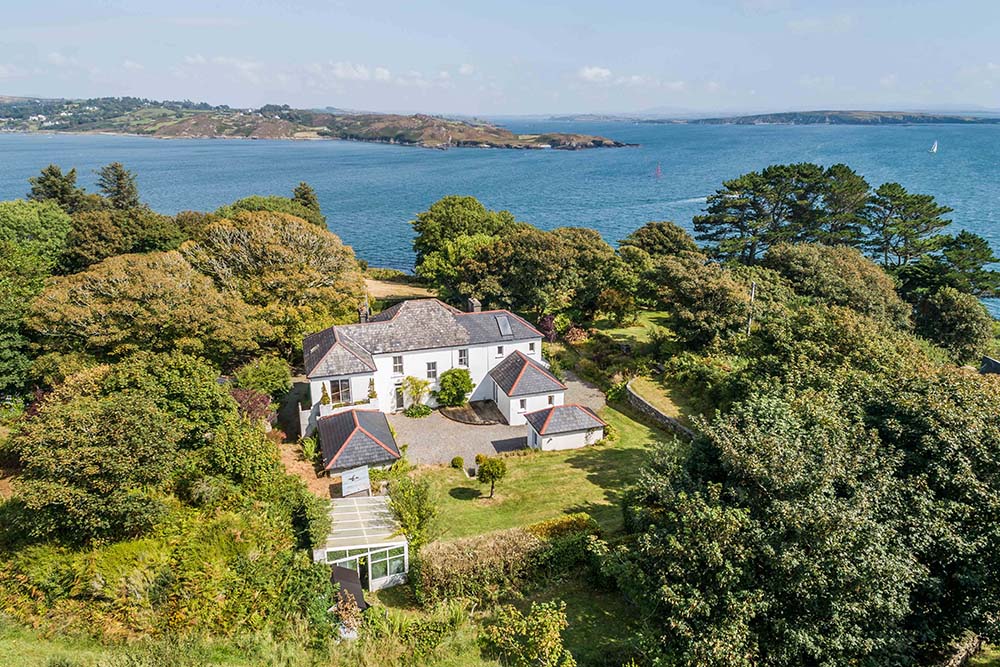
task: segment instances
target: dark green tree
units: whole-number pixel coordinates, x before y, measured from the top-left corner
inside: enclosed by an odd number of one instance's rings
[[[84,190],[76,185],[77,179],[77,173],[74,167],[64,174],[59,166],[51,164],[42,170],[39,176],[29,177],[30,190],[26,198],[35,201],[53,201],[66,212],[71,214],[80,211],[84,207],[86,199]]]
[[[27,383],[28,371],[31,361],[28,338],[24,328],[24,320],[31,302],[42,291],[48,272],[48,264],[24,246],[4,239],[0,244],[0,393],[6,393],[23,389]]]
[[[881,455],[879,442],[862,425],[848,419],[838,400],[816,393],[796,399],[756,396],[702,427],[684,467],[678,467],[673,453],[661,451],[626,500],[626,524],[635,536],[634,548],[620,550],[612,560],[620,585],[647,612],[656,635],[649,645],[671,664],[697,666],[749,665],[792,667],[803,665],[889,664],[896,658],[905,635],[902,626],[919,568],[909,554],[896,517],[889,515],[897,490],[893,458]]]
[[[763,260],[763,265],[776,271],[787,279],[796,293],[815,298],[819,303],[849,307],[861,313],[900,328],[909,328],[911,307],[898,296],[893,279],[882,268],[865,257],[857,250],[843,245],[831,247],[818,244],[780,244],[770,248]]]
[[[55,202],[49,201],[42,202],[36,201],[13,200],[0,203],[0,241],[10,242],[36,255],[47,269],[51,269],[67,244],[71,228],[71,219]]]
[[[411,223],[416,233],[414,248],[416,252],[416,264],[418,269],[428,255],[443,248],[446,241],[456,239],[462,236],[484,235],[494,237],[502,231],[508,230],[516,224],[514,217],[509,211],[492,211],[488,209],[475,198],[470,196],[449,195],[436,202],[426,211],[419,213]]]
[[[675,255],[682,252],[697,252],[698,248],[693,238],[681,227],[670,221],[648,222],[619,242],[620,247],[629,246],[643,250],[652,257],[656,257],[664,255]]]
[[[946,239],[938,233],[950,224],[950,220],[943,218],[953,209],[937,204],[932,195],[911,194],[897,183],[887,183],[876,189],[869,206],[866,225],[867,239],[865,244],[869,252],[885,266],[896,268],[903,266],[930,252],[940,249]]]
[[[66,242],[66,248],[59,262],[60,272],[71,273],[83,270],[107,258],[123,254],[176,250],[186,237],[174,218],[158,214],[145,207],[124,210],[110,209],[86,211],[73,215],[72,226]]]
[[[815,229],[803,231],[802,240],[831,245],[847,245],[855,247],[860,246],[864,239],[863,229],[866,221],[865,217],[870,197],[870,185],[863,177],[844,164],[834,164],[824,172],[822,188],[822,210],[817,219],[818,224]]]
[[[769,246],[777,242],[808,238],[817,227],[821,214],[820,204],[825,184],[822,167],[809,163],[784,165],[772,165],[759,172],[752,172],[723,183],[723,187],[707,198],[706,214],[695,217],[693,221],[697,240],[708,242],[712,255],[722,259],[734,259],[747,264],[755,264]]]
[[[136,178],[134,174],[126,169],[120,162],[113,162],[98,170],[98,187],[113,208],[120,210],[139,208],[141,204],[136,183]]]
[[[298,184],[293,191],[293,195],[292,200],[300,204],[304,207],[318,214],[322,212],[317,195],[311,186],[307,183],[303,181]]]
[[[994,340],[993,319],[975,296],[961,292],[951,287],[942,287],[917,306],[917,332],[948,351],[958,363],[977,363],[984,354],[988,352]]]
[[[917,303],[942,287],[952,287],[962,292],[981,297],[993,297],[1000,294],[1000,272],[985,267],[999,261],[986,239],[967,231],[962,231],[958,235],[945,237],[939,252],[923,255],[917,260],[899,268],[895,273],[901,282],[900,291],[912,302]]]
[[[138,536],[149,530],[167,509],[156,489],[173,475],[178,460],[177,431],[151,399],[138,392],[103,397],[82,395],[62,400],[48,400],[27,426],[13,439],[12,444],[23,466],[16,489],[17,499],[25,508],[24,525],[17,527],[27,537],[38,540],[53,539],[72,544],[101,540],[120,540]]]

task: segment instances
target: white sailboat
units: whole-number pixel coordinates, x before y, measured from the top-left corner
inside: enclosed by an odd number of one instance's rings
[[[938,152],[938,141],[935,140],[929,150],[930,153],[934,154]]]

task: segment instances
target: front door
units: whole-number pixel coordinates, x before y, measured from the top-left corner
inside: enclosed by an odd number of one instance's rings
[[[394,409],[398,411],[404,409],[404,397],[403,390],[401,386],[396,386],[394,398],[395,402]]]

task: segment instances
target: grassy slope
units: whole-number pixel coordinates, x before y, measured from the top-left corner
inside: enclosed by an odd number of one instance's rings
[[[618,530],[622,524],[619,502],[621,492],[633,479],[644,459],[650,443],[672,441],[671,437],[635,421],[615,408],[607,407],[601,415],[619,430],[620,438],[616,444],[559,452],[537,452],[526,456],[507,458],[508,477],[497,484],[496,496],[492,501],[485,498],[488,488],[466,477],[462,471],[444,467],[428,467],[418,473],[428,479],[446,525],[442,539],[450,539],[534,523],[565,513],[583,511],[590,513],[607,530]]]

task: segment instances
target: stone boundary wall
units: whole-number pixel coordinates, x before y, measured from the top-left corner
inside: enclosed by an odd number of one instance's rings
[[[631,388],[631,380],[625,385],[627,401],[631,407],[650,419],[659,426],[669,431],[686,438],[690,439],[694,437],[695,433],[690,429],[680,423],[677,419],[665,414],[656,408],[640,396]]]

